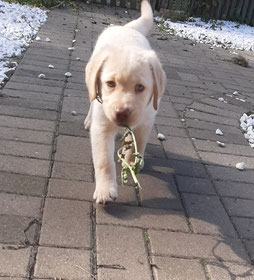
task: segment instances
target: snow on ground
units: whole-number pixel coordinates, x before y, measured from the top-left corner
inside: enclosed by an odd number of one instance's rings
[[[240,119],[240,125],[244,133],[244,136],[248,141],[251,147],[254,148],[254,114],[249,115],[245,114],[244,113]]]
[[[14,3],[8,3],[0,0],[0,84],[7,78],[6,73],[16,68],[17,64],[9,62],[9,58],[13,57],[20,56],[22,53],[32,40],[42,24],[46,21],[47,17],[47,12],[40,9],[25,5],[22,5]]]
[[[207,23],[203,22],[200,18],[189,18],[189,20],[185,22],[171,22],[169,19],[163,20],[157,16],[155,19],[159,24],[162,24],[166,31],[172,34],[195,41],[201,43],[209,44],[214,47],[218,47],[229,48],[240,50],[250,50],[254,51],[254,27],[246,25],[241,25],[237,23],[229,21],[212,20]]]

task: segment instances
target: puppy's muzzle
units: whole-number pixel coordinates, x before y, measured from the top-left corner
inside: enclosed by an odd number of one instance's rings
[[[115,116],[117,124],[121,126],[124,126],[128,124],[129,117],[131,113],[130,109],[128,108],[116,108],[115,111]]]

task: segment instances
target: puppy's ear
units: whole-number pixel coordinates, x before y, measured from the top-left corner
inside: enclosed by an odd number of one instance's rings
[[[162,68],[162,66],[156,54],[153,52],[150,62],[150,66],[152,73],[154,82],[153,91],[154,96],[153,101],[153,106],[156,111],[158,108],[158,100],[163,94],[165,90],[166,82],[166,77],[165,73]]]
[[[86,67],[85,73],[85,77],[86,85],[88,89],[90,102],[91,102],[96,99],[96,98],[98,94],[100,98],[101,97],[100,86],[99,82],[100,74],[102,67],[108,56],[108,52],[103,52],[91,57]]]

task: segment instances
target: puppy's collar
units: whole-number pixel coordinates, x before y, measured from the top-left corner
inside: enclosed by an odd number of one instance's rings
[[[103,102],[103,101],[100,95],[98,93],[96,96],[97,101],[102,104]]]

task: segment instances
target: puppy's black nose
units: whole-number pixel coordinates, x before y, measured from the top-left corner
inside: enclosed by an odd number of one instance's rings
[[[121,124],[122,125],[128,124],[127,123],[130,113],[130,109],[128,108],[116,108],[115,112],[116,116],[116,118],[117,122]]]

